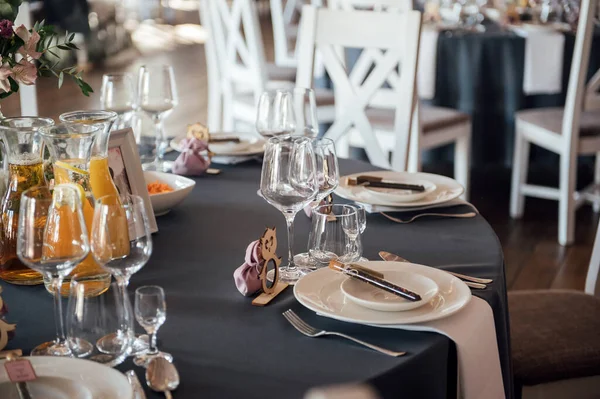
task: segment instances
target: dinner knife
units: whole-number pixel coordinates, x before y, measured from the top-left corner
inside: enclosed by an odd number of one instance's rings
[[[332,260],[329,264],[329,268],[335,271],[343,273],[345,275],[395,295],[413,302],[419,301],[422,299],[420,295],[407,289],[392,283],[384,279],[375,276],[369,273],[363,268],[357,268],[352,264],[345,264],[336,260]]]
[[[493,279],[479,278],[465,275],[445,270],[447,273],[451,274],[460,279],[473,283],[473,285],[466,284],[473,288],[484,289],[486,288],[485,284],[489,284],[493,282]],[[382,259],[386,261],[409,262],[409,261],[395,254],[384,251],[380,251],[379,255]]]
[[[404,190],[409,190],[414,191],[421,192],[425,191],[425,187],[421,185],[415,185],[411,184],[394,182],[390,182],[384,181],[379,178],[375,178],[367,176],[360,176],[353,178],[347,178],[347,184],[351,186],[365,186],[379,188],[384,188]]]

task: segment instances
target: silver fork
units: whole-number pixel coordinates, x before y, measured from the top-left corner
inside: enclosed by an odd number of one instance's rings
[[[312,338],[328,335],[338,336],[352,341],[384,354],[395,357],[405,356],[406,352],[396,352],[365,342],[344,334],[336,332],[331,332],[323,330],[319,330],[309,325],[290,309],[286,310],[288,311],[283,312],[283,316],[300,332],[305,335]]]
[[[403,224],[407,224],[412,222],[417,219],[423,217],[434,217],[457,218],[472,218],[478,215],[474,212],[471,212],[459,214],[435,213],[424,213],[418,214],[408,219],[400,219],[392,216],[382,211],[381,214],[388,219],[397,223]]]

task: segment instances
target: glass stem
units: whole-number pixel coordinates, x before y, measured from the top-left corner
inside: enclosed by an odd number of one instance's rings
[[[57,344],[62,345],[66,345],[66,337],[64,327],[63,315],[62,306],[62,302],[61,289],[63,281],[63,277],[59,275],[59,276],[52,278],[52,286],[54,293],[54,310],[55,314],[56,336],[56,340]]]
[[[149,354],[154,354],[158,353],[157,344],[157,330],[159,329],[154,329],[154,330],[151,335],[150,344]]]
[[[128,304],[127,287],[129,283],[129,278],[121,276],[117,277],[115,276],[120,293],[122,297],[124,307],[124,311],[128,313],[127,318],[128,319],[132,316],[127,305]],[[121,324],[121,330],[127,334],[134,334],[133,330],[127,332],[127,330],[130,330],[126,323]]]
[[[161,116],[154,116],[155,130],[155,144],[156,148],[155,163],[159,164],[162,163],[164,157],[163,134],[163,122]]]
[[[288,271],[296,271],[296,266],[294,262],[293,248],[294,244],[294,224],[295,214],[284,213],[286,221],[288,233],[288,254],[289,260]]]

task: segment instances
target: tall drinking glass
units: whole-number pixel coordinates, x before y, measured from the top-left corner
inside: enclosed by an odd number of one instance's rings
[[[123,362],[130,353],[131,343],[131,332],[133,328],[133,313],[129,299],[123,296],[116,283],[112,283],[106,291],[97,296],[89,296],[85,294],[91,289],[87,284],[92,284],[87,274],[77,274],[72,277],[66,318],[67,332],[67,343],[74,356],[87,359],[113,367]]]
[[[313,89],[296,87],[292,91],[293,107],[296,124],[296,129],[294,135],[315,138],[318,136],[319,130],[317,115],[317,109],[315,95]]]
[[[123,205],[118,201],[119,197],[114,195],[107,195],[96,200],[91,233],[91,252],[96,262],[113,275],[123,296],[127,298],[127,286],[132,275],[140,270],[148,261],[152,252],[152,241],[148,218],[142,197],[134,195],[123,197]],[[112,230],[110,221],[123,216],[126,222],[123,227],[129,231],[127,235]],[[132,352],[137,353],[147,349],[147,336],[132,340]],[[128,245],[124,247],[120,236],[128,236]]]
[[[136,108],[136,89],[133,77],[127,73],[118,73],[114,74],[104,74],[102,79],[101,96],[101,103],[102,109],[115,112],[118,116],[111,129],[120,129],[127,128],[132,126],[132,121]]]
[[[294,110],[293,97],[289,91],[281,90],[265,91],[260,97],[257,112],[256,129],[261,135],[267,138],[278,136],[291,135],[295,133],[296,129],[296,122]]]
[[[339,184],[339,170],[337,158],[335,150],[335,143],[330,139],[322,138],[320,139],[314,139],[312,143],[314,149],[316,162],[316,173],[318,184],[318,193],[314,200],[309,206],[313,209],[319,205],[336,189]],[[298,267],[312,269],[317,268],[317,263],[315,259],[310,257],[310,251],[296,255],[294,259]]]
[[[168,65],[145,65],[140,68],[138,76],[138,107],[151,117],[155,125],[155,135],[153,138],[148,136],[140,135],[140,141],[138,144],[140,151],[140,155],[144,169],[165,172],[171,170],[172,162],[164,160],[164,154],[168,147],[168,141],[164,131],[163,121],[178,103],[178,96],[172,67]]]
[[[286,220],[288,232],[288,258],[289,264],[279,268],[282,283],[294,284],[304,273],[294,264],[293,247],[293,225],[296,214],[315,198],[318,192],[317,171],[314,150],[311,140],[307,138],[295,138],[289,137],[274,137],[268,140],[265,149],[262,170],[260,188],[262,197],[270,204],[282,212]]]
[[[43,186],[32,188],[24,192],[21,198],[17,247],[17,255],[22,262],[51,280],[54,294],[55,319],[57,336],[54,341],[41,344],[32,350],[31,355],[72,356],[72,352],[66,343],[61,298],[61,288],[63,279],[87,256],[89,249],[87,231],[83,216],[81,203],[83,195],[78,188],[68,185],[57,185],[52,194],[47,187]]]

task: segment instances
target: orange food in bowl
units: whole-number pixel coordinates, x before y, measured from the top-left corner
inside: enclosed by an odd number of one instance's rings
[[[151,183],[147,184],[147,189],[150,195],[158,194],[163,193],[175,191],[167,184],[156,181]]]

